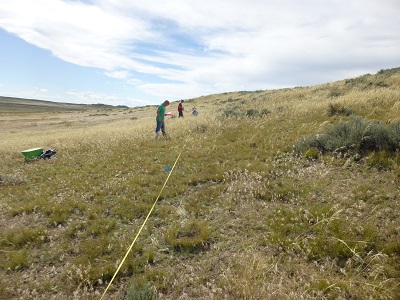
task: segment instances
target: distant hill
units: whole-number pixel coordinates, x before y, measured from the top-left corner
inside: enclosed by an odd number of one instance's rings
[[[35,112],[62,111],[71,111],[84,110],[101,109],[124,108],[129,108],[123,105],[115,106],[103,104],[90,104],[92,105],[85,104],[63,103],[48,101],[41,100],[27,99],[8,97],[4,97],[0,96],[0,113],[24,113]]]

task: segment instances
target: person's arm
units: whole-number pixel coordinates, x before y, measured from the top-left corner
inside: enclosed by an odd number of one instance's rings
[[[158,121],[162,121],[162,118],[160,114],[160,110],[158,108],[157,110],[157,119]]]

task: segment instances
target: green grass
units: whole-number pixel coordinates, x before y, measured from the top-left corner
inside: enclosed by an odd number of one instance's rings
[[[155,208],[106,295],[107,299],[397,299],[400,294],[400,237],[399,186],[400,182],[399,133],[400,112],[399,95],[400,77],[399,68],[316,86],[266,91],[223,93],[184,101],[185,108],[198,107],[199,117],[167,119],[168,140],[153,140],[155,106],[135,108],[50,113],[24,108],[18,112],[0,114],[2,141],[0,148],[0,262],[0,299],[34,298],[49,299],[99,299],[138,232],[169,174],[166,170],[181,155]],[[20,151],[36,146],[56,149],[58,156],[49,160],[36,160],[26,164]],[[43,130],[38,131],[30,122],[41,124]]]
[[[135,285],[130,287],[127,292],[124,298],[124,300],[156,300],[157,298],[156,294],[154,290],[151,285],[147,284],[144,284],[140,285]]]
[[[172,225],[168,230],[165,235],[165,241],[176,251],[180,252],[184,252],[195,253],[200,251],[207,250],[211,241],[210,230],[208,225],[202,223],[195,220],[192,220],[182,226],[176,225]]]

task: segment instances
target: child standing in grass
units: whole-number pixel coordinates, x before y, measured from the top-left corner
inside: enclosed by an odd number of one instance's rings
[[[161,104],[157,108],[156,123],[155,138],[157,139],[158,138],[158,134],[161,129],[163,136],[166,136],[164,118],[165,120],[165,107],[169,105],[169,101],[167,100],[166,100]]]

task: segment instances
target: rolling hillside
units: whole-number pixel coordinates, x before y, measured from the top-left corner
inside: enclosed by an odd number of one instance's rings
[[[168,118],[165,125],[170,139],[154,139],[155,107],[85,111],[34,111],[27,117],[12,113],[2,114],[0,156],[0,299],[101,299],[181,299],[400,299],[400,67],[320,85],[263,91],[242,91],[205,96],[184,101],[185,118]],[[56,149],[58,156],[48,160],[25,161],[20,151],[35,147]],[[201,112],[196,118],[189,114],[194,106]],[[167,110],[176,111],[178,103],[172,103]]]
[[[115,108],[115,106],[100,104],[89,105],[83,104],[62,103],[47,101],[31,99],[27,99],[7,97],[0,97],[0,114],[23,113],[45,112],[58,111],[71,111],[84,110],[108,108],[108,109]]]

